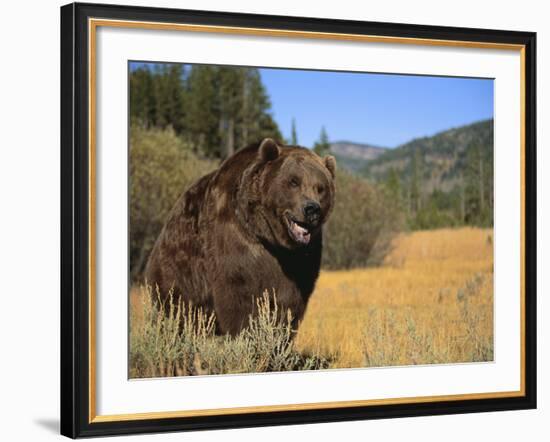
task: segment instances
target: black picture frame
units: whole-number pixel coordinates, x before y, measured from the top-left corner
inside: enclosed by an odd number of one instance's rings
[[[229,428],[433,415],[536,408],[536,102],[536,33],[523,32],[339,20],[140,7],[72,3],[61,8],[61,271],[61,434],[72,438],[137,433]],[[89,86],[88,82],[89,44],[88,18],[175,23],[344,34],[387,36],[391,37],[521,45],[524,49],[524,123],[525,164],[524,175],[524,234],[524,286],[525,290],[524,309],[524,395],[520,396],[314,409],[308,410],[256,412],[210,416],[153,418],[149,419],[96,422],[90,420],[89,334],[90,330],[89,283],[90,247],[88,233],[90,222],[89,153],[87,148],[89,137]]]

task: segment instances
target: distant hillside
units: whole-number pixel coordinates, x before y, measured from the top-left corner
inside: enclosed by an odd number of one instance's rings
[[[367,144],[363,144],[346,141],[339,141],[330,144],[330,151],[335,156],[340,167],[347,169],[353,172],[358,172],[362,170],[367,166],[368,162],[374,160],[384,153],[387,149],[383,147],[375,146]]]
[[[347,142],[340,142],[331,144],[331,151],[336,157],[340,167],[378,183],[382,184],[405,213],[409,227],[413,229],[426,229],[450,226],[471,225],[488,227],[493,225],[493,119],[443,131],[433,136],[416,139],[392,149],[363,144]]]
[[[468,165],[467,150],[474,147],[480,149],[482,154],[486,161],[486,169],[492,168],[493,150],[493,120],[491,119],[444,131],[433,136],[415,139],[394,149],[384,149],[382,153],[366,163],[361,170],[362,174],[376,181],[385,181],[390,172],[397,172],[401,182],[410,181],[415,169],[421,184],[422,193],[430,193],[435,189],[445,192],[451,191],[459,182],[466,172]]]

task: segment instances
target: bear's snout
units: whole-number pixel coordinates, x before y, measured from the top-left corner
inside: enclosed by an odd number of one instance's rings
[[[306,221],[311,224],[316,224],[319,222],[321,215],[321,208],[319,204],[313,201],[309,201],[303,206],[303,211]]]

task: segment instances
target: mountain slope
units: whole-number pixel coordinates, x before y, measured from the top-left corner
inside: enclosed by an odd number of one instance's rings
[[[338,141],[330,144],[330,151],[336,158],[339,165],[340,166],[353,172],[358,172],[366,167],[369,161],[371,161],[377,158],[385,152],[386,152],[387,148],[366,144],[356,143],[348,141]]]
[[[390,171],[396,171],[402,182],[410,181],[415,171],[421,183],[422,190],[428,193],[435,189],[445,192],[451,191],[465,173],[468,166],[468,150],[473,149],[479,149],[488,166],[492,169],[493,157],[493,120],[491,119],[444,131],[433,136],[415,139],[394,149],[388,149],[373,159],[367,162],[360,173],[376,181],[382,181],[386,179]]]

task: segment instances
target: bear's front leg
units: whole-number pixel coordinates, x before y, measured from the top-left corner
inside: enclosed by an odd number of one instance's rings
[[[229,278],[225,278],[225,282],[219,285],[214,292],[214,306],[217,324],[217,330],[222,334],[229,334],[234,337],[243,329],[247,327],[249,323],[249,318],[254,312],[254,308],[256,301],[256,297],[249,291],[229,280]]]

